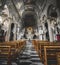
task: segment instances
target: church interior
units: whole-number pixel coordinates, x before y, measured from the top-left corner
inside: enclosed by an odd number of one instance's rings
[[[0,65],[60,65],[60,0],[0,0]]]

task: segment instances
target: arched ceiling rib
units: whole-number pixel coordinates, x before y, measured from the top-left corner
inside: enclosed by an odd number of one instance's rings
[[[16,7],[21,17],[23,12],[24,12],[25,8],[25,6],[28,7],[24,4],[27,4],[27,6],[29,2],[32,6],[33,7],[35,7],[35,11],[39,13],[39,16],[41,14],[45,7],[47,2],[47,0],[13,0]]]
[[[9,0],[10,1],[12,2],[13,5],[12,6],[14,6],[15,9],[18,15],[19,19],[23,18],[22,15],[24,14],[25,16],[26,12],[28,13],[30,13],[30,12],[27,12],[31,10],[32,12],[31,14],[34,12],[34,14],[37,14],[38,17],[40,17],[41,14],[44,8],[44,7],[46,5],[47,0]],[[30,14],[27,14],[29,16],[29,19],[31,19],[31,16],[33,16],[33,21],[35,18],[34,17],[35,17],[35,15],[32,15],[30,16]],[[11,5],[10,3],[9,4]],[[27,11],[25,12],[25,11]],[[8,1],[8,0],[7,1]],[[12,7],[11,8],[12,8]],[[14,12],[13,13],[14,13]],[[24,12],[24,13],[23,12]],[[25,14],[24,13],[25,13]],[[31,23],[32,23],[32,22]]]

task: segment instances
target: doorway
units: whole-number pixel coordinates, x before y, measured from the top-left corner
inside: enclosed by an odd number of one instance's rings
[[[11,26],[10,36],[10,40],[11,42],[14,38],[14,34],[13,31],[14,27],[14,23],[12,23]]]

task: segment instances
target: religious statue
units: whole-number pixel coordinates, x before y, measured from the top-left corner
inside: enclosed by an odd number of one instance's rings
[[[39,29],[39,39],[42,40],[43,40],[43,30],[41,26]]]

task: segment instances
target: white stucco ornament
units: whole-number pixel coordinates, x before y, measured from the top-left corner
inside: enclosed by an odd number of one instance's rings
[[[2,24],[2,17],[0,15],[0,24]]]
[[[9,16],[9,10],[7,5],[5,5],[4,8],[5,9],[1,12],[4,14],[8,16]]]

